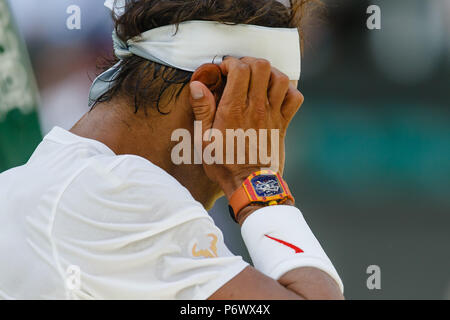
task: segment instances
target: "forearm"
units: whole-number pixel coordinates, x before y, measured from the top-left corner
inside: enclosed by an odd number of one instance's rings
[[[328,274],[316,268],[310,267],[302,267],[290,271],[283,275],[278,281],[282,285],[287,289],[293,292],[301,298],[304,299],[321,299],[341,300],[345,298],[340,291],[339,287],[335,280],[331,278]],[[248,217],[257,210],[262,208],[262,206],[250,206],[243,209],[238,216],[238,223],[242,226],[247,217]],[[288,200],[284,205],[295,205],[292,201]]]
[[[303,266],[292,269],[277,277],[279,283],[287,289],[295,294],[301,299],[325,299],[340,300],[345,299],[337,282],[330,274],[334,268],[326,263],[327,257],[319,254],[316,258],[310,251],[303,259],[303,255],[296,256],[296,260],[304,259],[313,260]],[[237,219],[242,228],[246,219],[263,207],[259,206],[250,206],[243,209],[239,214]],[[278,258],[270,256],[270,252],[267,252],[267,259]],[[289,200],[285,205],[294,205]],[[321,268],[328,271],[326,272],[322,271]],[[299,229],[300,234],[303,229]],[[279,262],[283,265],[283,260]],[[253,250],[249,247],[249,251]],[[302,250],[299,254],[303,254]],[[255,223],[251,221],[248,223]]]
[[[288,272],[277,281],[287,289],[293,292],[302,298],[308,300],[343,300],[344,297],[340,290],[338,285],[335,280],[331,278],[328,274],[316,268],[310,267],[304,267],[295,269]]]

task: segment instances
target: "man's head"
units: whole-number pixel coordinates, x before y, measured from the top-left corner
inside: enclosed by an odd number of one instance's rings
[[[223,89],[222,79],[217,68],[203,68],[194,73],[168,67],[135,55],[130,55],[119,62],[119,72],[115,77],[115,81],[110,84],[109,90],[99,97],[95,104],[95,108],[101,116],[113,109],[120,122],[126,125],[119,129],[109,130],[107,142],[116,152],[137,154],[146,158],[167,171],[194,193],[196,189],[207,191],[193,195],[208,208],[221,193],[220,188],[208,179],[201,165],[191,164],[175,165],[171,159],[171,151],[176,143],[171,141],[171,136],[174,131],[181,128],[188,129],[194,137],[194,115],[189,102],[190,92],[188,84],[192,80],[200,80],[205,83],[218,100]],[[277,28],[298,28],[302,35],[302,19],[306,9],[312,0],[291,1],[291,9],[274,0],[128,0],[123,15],[117,16],[113,14],[116,34],[124,42],[146,31],[168,25],[194,20],[204,20],[232,24],[249,24]]]
[[[185,21],[198,20],[215,21],[230,24],[248,24],[278,28],[298,28],[301,36],[303,33],[304,18],[308,9],[315,0],[292,0],[290,9],[279,0],[158,0],[127,0],[127,4],[123,15],[117,16],[113,14],[113,18],[117,35],[125,43],[130,39],[146,31],[173,24],[177,25]],[[128,101],[129,105],[135,108],[135,112],[140,108],[154,108],[163,114],[173,111],[167,104],[171,102],[173,98],[178,98],[182,91],[191,79],[193,73],[164,66],[156,62],[150,61],[135,55],[133,55],[120,61],[120,71],[110,89],[98,99],[96,103],[107,101],[119,97]],[[115,60],[108,64],[107,68],[119,61]]]

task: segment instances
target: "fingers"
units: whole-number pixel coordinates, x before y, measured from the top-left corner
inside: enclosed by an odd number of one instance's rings
[[[303,95],[299,92],[295,86],[290,83],[289,77],[277,69],[271,66],[270,62],[264,59],[259,59],[251,57],[246,57],[239,59],[231,57],[226,57],[220,66],[223,75],[227,77],[227,83],[222,97],[228,101],[232,100],[240,106],[248,106],[256,111],[257,114],[263,114],[265,109],[269,106],[276,112],[281,111],[283,117],[286,121],[290,122],[295,114],[301,106],[304,100]]]
[[[288,92],[290,83],[289,77],[277,69],[272,67],[271,77],[270,78],[268,96],[269,102],[271,106],[274,110],[280,110]]]
[[[223,94],[222,99],[224,99],[228,102],[233,102],[233,104],[241,106],[245,106],[247,102],[247,96],[250,83],[251,71],[250,66],[243,62],[238,59],[231,57],[227,57],[220,66],[223,75],[227,77],[227,82]]]
[[[198,81],[192,81],[190,84],[190,101],[196,121],[201,121],[204,131],[212,127],[215,115],[216,107],[216,103],[214,95],[211,92],[204,84]]]
[[[293,85],[289,83],[289,88],[281,108],[281,113],[283,117],[286,121],[290,122],[296,113],[300,108],[304,101],[304,97],[300,91]]]
[[[248,95],[250,100],[250,107],[263,108],[267,107],[267,101],[268,97],[267,93],[272,70],[270,62],[264,59],[258,59],[250,57],[245,57],[240,60],[250,65],[251,71],[251,76]]]

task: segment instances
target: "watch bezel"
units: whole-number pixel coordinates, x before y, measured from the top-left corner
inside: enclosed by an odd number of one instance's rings
[[[265,203],[273,201],[278,201],[286,199],[288,196],[287,188],[283,181],[283,180],[279,174],[270,170],[262,170],[254,173],[245,180],[243,184],[245,191],[249,199],[252,203],[256,202],[261,203]],[[275,195],[271,196],[259,196],[255,188],[253,183],[253,179],[262,176],[270,176],[276,179],[281,189],[281,192]]]

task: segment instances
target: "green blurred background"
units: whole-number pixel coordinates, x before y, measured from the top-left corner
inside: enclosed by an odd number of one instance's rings
[[[360,1],[342,1],[327,1],[327,15],[323,22],[314,24],[314,28],[307,34],[300,88],[305,97],[305,103],[293,123],[288,134],[286,178],[301,210],[344,281],[346,299],[450,299],[450,32],[450,0],[416,1],[412,0]],[[228,237],[228,243],[236,252],[247,253],[239,238],[239,229],[225,218],[226,201],[222,201],[213,213],[218,225],[230,225],[234,237]],[[378,4],[381,9],[381,30],[367,30],[366,25],[366,9],[371,4]],[[368,290],[366,283],[369,276],[366,271],[371,264],[381,268],[381,290]]]
[[[345,294],[348,299],[450,299],[450,102],[450,0],[385,0],[381,1],[349,0],[344,1],[324,0],[327,10],[319,21],[311,21],[306,33],[301,81],[299,87],[306,100],[290,128],[287,145],[286,178],[305,217],[339,272],[345,284]],[[10,2],[21,33],[26,41],[42,98],[39,110],[41,131],[44,135],[55,125],[69,129],[87,109],[87,94],[98,56],[111,51],[109,14],[102,1],[79,0],[43,1],[15,0]],[[226,243],[232,251],[250,261],[241,239],[239,229],[229,218],[226,201],[222,198],[211,212],[211,216],[224,231]],[[72,4],[79,5],[82,15],[81,30],[70,30],[65,27],[67,17],[66,8]],[[372,4],[380,5],[381,13],[381,30],[370,30],[366,27],[367,7]],[[369,276],[366,271],[371,264],[381,268],[381,290],[369,290],[365,282]],[[18,148],[9,148],[13,159]],[[0,165],[6,157],[0,154]],[[17,160],[16,166],[25,160]]]

